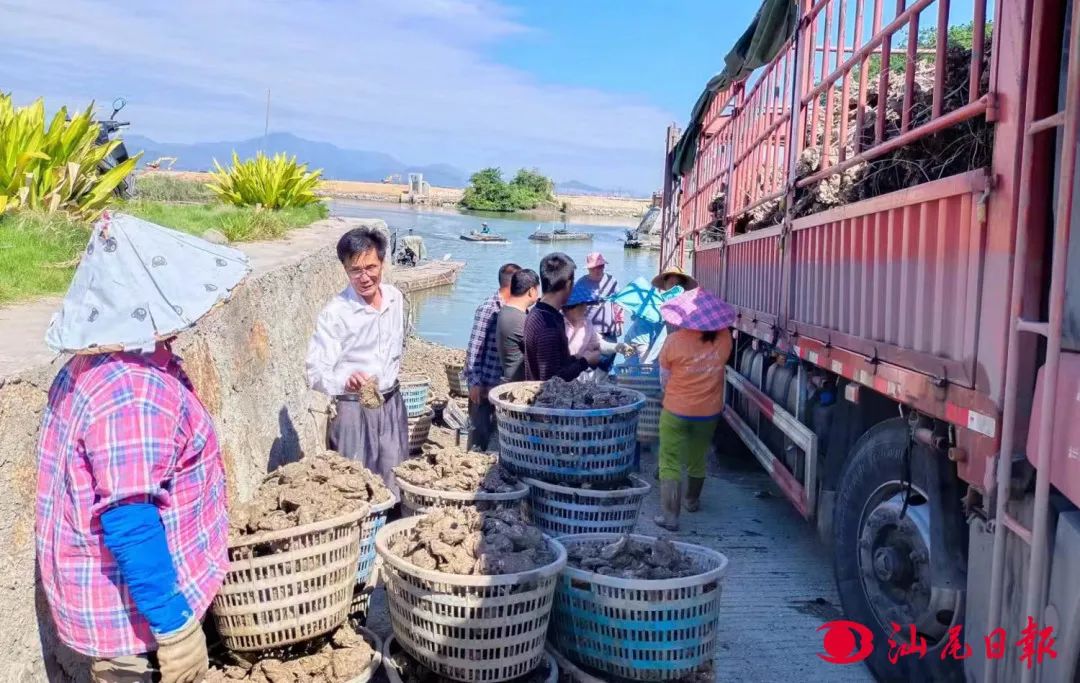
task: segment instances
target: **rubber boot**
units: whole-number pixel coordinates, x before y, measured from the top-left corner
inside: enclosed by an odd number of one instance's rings
[[[654,518],[655,524],[670,531],[677,531],[681,504],[681,482],[677,480],[668,481],[660,481],[660,497],[662,513]]]
[[[696,512],[700,510],[700,496],[705,482],[705,478],[699,478],[689,477],[687,483],[687,487],[685,507],[688,512]]]

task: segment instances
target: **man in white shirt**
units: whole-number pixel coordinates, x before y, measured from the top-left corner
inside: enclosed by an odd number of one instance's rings
[[[359,461],[380,477],[397,494],[391,469],[408,457],[407,413],[397,384],[403,355],[405,330],[403,296],[397,288],[382,281],[388,239],[380,230],[369,228],[356,228],[344,234],[338,242],[337,253],[349,280],[349,286],[331,300],[319,315],[306,360],[306,369],[309,386],[333,398],[336,409],[328,428],[328,447],[348,458]],[[374,381],[384,401],[379,408],[366,407],[360,400],[360,387]]]

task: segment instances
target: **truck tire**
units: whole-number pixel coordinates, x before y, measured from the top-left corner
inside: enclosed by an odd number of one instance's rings
[[[911,494],[905,511],[904,454],[910,436],[905,420],[896,417],[870,428],[856,443],[840,477],[834,512],[834,562],[838,591],[846,619],[862,624],[872,632],[873,646],[866,663],[879,681],[963,681],[962,664],[951,657],[941,658],[940,651],[947,638],[948,628],[962,623],[964,591],[932,586],[930,576],[932,535],[942,531],[932,528],[928,490],[934,454],[917,443],[911,446]],[[889,637],[900,643],[910,642],[910,624],[916,624],[918,634],[926,639],[927,655],[899,657],[895,664],[889,661]],[[894,636],[892,623],[900,624],[902,631]],[[963,525],[963,518],[947,522]]]

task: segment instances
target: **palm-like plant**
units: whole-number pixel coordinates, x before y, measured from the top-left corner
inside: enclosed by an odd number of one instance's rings
[[[225,202],[240,206],[259,206],[269,209],[278,209],[310,205],[320,201],[316,194],[322,170],[308,172],[306,164],[298,164],[295,157],[289,157],[282,153],[269,158],[260,152],[254,159],[241,161],[234,151],[231,168],[225,169],[215,160],[215,170],[207,187]]]
[[[120,142],[97,143],[99,125],[93,122],[92,106],[68,119],[67,109],[62,107],[46,125],[44,102],[40,99],[26,107],[18,108],[14,106],[10,95],[0,93],[0,213],[17,209],[27,209],[51,212],[63,210],[81,219],[93,219],[102,211],[114,190],[134,169],[141,154],[136,155],[104,172],[99,171],[101,164]]]

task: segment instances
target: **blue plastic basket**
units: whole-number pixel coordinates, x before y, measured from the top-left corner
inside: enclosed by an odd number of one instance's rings
[[[431,380],[426,377],[411,379],[400,381],[400,390],[407,412],[408,417],[417,417],[425,414],[428,410],[427,404],[431,387]]]
[[[359,563],[356,578],[356,583],[361,590],[357,591],[349,609],[351,614],[366,614],[372,593],[378,578],[373,571],[376,559],[375,535],[385,524],[388,512],[399,500],[391,494],[391,498],[386,502],[372,506],[369,515],[361,522]]]
[[[675,548],[693,559],[701,572],[691,577],[660,580],[621,579],[567,566],[559,575],[551,621],[550,638],[555,649],[573,662],[611,676],[642,681],[670,681],[693,673],[712,660],[717,642],[719,607],[728,560],[724,554],[699,546],[674,541]],[[621,538],[620,534],[578,534],[557,538],[571,554],[575,547],[587,544],[606,545]],[[633,535],[635,541],[653,543],[655,538]]]
[[[496,411],[500,462],[514,474],[554,483],[573,484],[595,483],[622,480],[633,466],[637,442],[638,416],[647,399],[639,391],[625,390],[636,399],[630,404],[612,408],[564,409],[537,407],[515,403],[511,399],[518,388],[538,389],[540,382],[517,382],[500,385],[491,391],[489,398]]]

